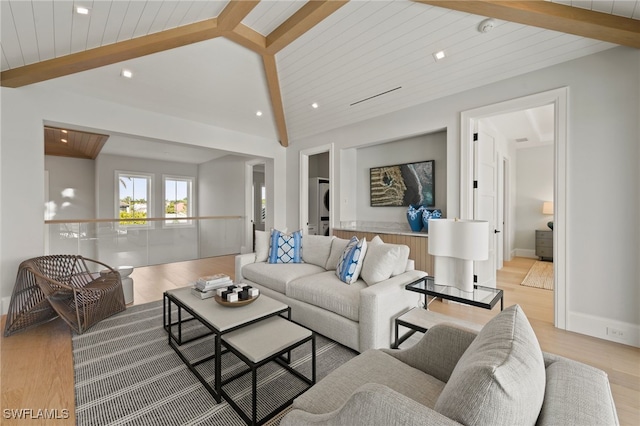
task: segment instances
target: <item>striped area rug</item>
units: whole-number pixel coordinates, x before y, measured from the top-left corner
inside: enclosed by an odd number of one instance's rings
[[[521,285],[549,290],[554,290],[554,276],[553,263],[544,261],[536,261],[532,266],[522,282]]]
[[[162,301],[131,307],[121,313],[102,321],[83,335],[74,335],[72,340],[74,363],[77,425],[88,425],[245,425],[243,421],[226,401],[216,402],[168,344],[167,334],[162,325],[163,318]],[[274,362],[258,369],[258,418],[262,417],[307,386]],[[321,336],[317,336],[317,380],[321,379],[338,366],[355,356],[355,352]],[[224,387],[246,412],[250,414],[250,373]],[[310,343],[293,350],[292,365],[309,377],[311,369]],[[188,357],[198,359],[207,353],[213,345],[212,337],[208,337],[186,345]],[[246,366],[230,353],[222,357],[223,380]],[[213,361],[199,365],[198,369],[207,377],[213,378]],[[199,332],[197,321],[190,321],[191,329],[184,332]],[[281,416],[276,416],[269,424],[278,424]]]

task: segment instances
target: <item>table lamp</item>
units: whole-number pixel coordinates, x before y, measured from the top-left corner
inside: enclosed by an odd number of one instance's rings
[[[473,261],[488,260],[488,246],[489,230],[487,221],[448,219],[431,219],[429,223],[428,252],[434,256],[434,266],[435,270],[434,283],[440,285],[454,286],[465,292],[473,292],[474,288],[473,267]]]
[[[553,215],[554,213],[554,206],[553,201],[545,201],[544,203],[543,201],[542,214],[545,215]],[[547,222],[547,226],[551,229],[553,229],[553,221]]]

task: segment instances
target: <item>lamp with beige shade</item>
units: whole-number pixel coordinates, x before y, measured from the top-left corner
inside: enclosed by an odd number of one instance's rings
[[[543,201],[542,214],[545,215],[553,215],[554,213],[554,205],[553,201],[545,201],[544,203]],[[551,229],[553,230],[553,226],[554,224],[553,220],[548,222],[547,221],[547,226]]]

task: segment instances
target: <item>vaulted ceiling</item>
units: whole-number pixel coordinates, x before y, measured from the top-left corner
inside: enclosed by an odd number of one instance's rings
[[[619,45],[640,48],[640,4],[638,0],[588,1],[408,1],[219,1],[1,0],[1,86],[14,87],[37,84],[94,97],[277,140],[284,146],[295,140],[600,51]],[[479,31],[479,25],[486,17],[494,18],[490,32]],[[87,7],[89,15],[79,15],[74,9],[78,6]],[[132,79],[120,77],[123,68],[133,71]],[[437,61],[432,54],[444,50],[445,58]]]

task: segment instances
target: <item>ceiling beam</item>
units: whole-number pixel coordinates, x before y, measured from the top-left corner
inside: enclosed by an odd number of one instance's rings
[[[417,2],[474,14],[576,35],[640,49],[640,24],[637,20],[550,2],[542,0],[516,1],[505,1],[475,0],[471,1],[457,0],[413,0]]]
[[[224,34],[224,37],[241,45],[250,50],[262,55],[267,53],[266,46],[266,37],[251,28],[244,25],[244,24],[240,24],[231,31]]]
[[[287,147],[289,142],[283,105],[276,63],[274,55],[265,54],[262,55],[270,98],[276,126],[279,136],[279,142],[283,147]]]
[[[311,0],[267,36],[267,50],[270,54],[274,54],[278,52],[346,4],[349,0]]]
[[[260,0],[231,0],[218,17],[117,43],[5,71],[0,74],[0,85],[7,87],[19,87],[100,67],[222,36],[231,40],[261,55],[263,60],[272,109],[281,145],[288,146],[288,136],[275,58],[275,54],[346,4],[348,0],[310,0],[282,24],[266,37],[241,23],[244,18],[257,6]]]
[[[246,16],[257,6],[260,1],[258,0],[231,0],[218,16],[218,26],[221,31],[230,31],[237,27]]]
[[[112,64],[214,38],[221,35],[216,18],[207,20],[144,36],[60,57],[5,71],[0,74],[0,85],[15,88]]]

